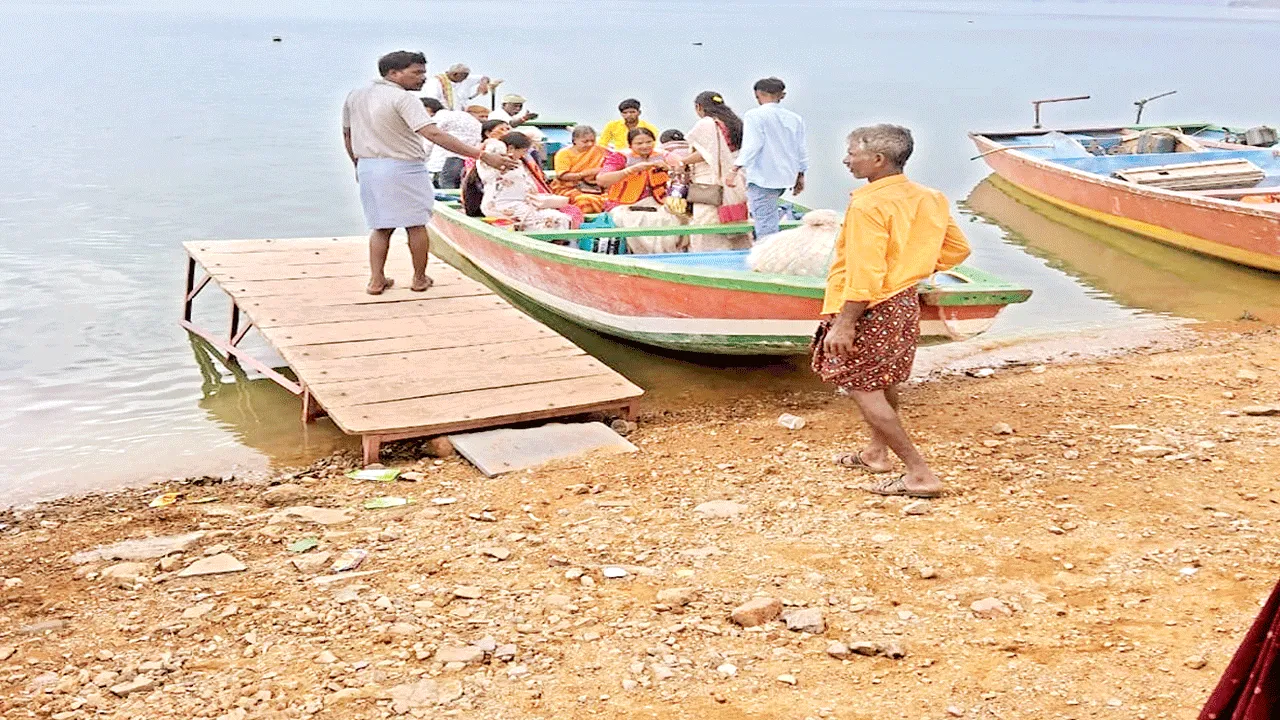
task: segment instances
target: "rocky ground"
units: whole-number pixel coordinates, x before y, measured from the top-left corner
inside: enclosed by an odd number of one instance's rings
[[[260,483],[203,478],[152,488],[58,502],[0,517],[0,717],[189,719],[434,717],[525,718],[1183,718],[1193,717],[1280,572],[1280,418],[1245,413],[1280,402],[1280,333],[1248,325],[1206,330],[1187,348],[1063,366],[1004,368],[989,377],[953,377],[916,386],[906,394],[910,426],[952,490],[931,503],[875,498],[858,490],[868,477],[832,466],[831,454],[857,445],[866,435],[848,404],[818,392],[648,415],[632,435],[640,454],[594,458],[487,480],[458,458],[420,458],[421,444],[394,447],[386,464],[406,469],[412,481],[362,484],[343,477],[355,458],[340,457]],[[412,499],[407,506],[366,510],[365,501],[382,495]],[[799,431],[778,426],[783,411],[807,419]],[[148,506],[166,491],[181,494],[170,506]]]

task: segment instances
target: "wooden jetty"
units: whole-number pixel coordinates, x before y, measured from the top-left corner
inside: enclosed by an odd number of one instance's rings
[[[481,284],[433,257],[429,272],[436,283],[426,294],[408,290],[411,268],[404,243],[394,243],[386,270],[399,283],[378,297],[366,294],[368,243],[366,237],[205,241],[184,243],[188,255],[182,326],[240,363],[261,373],[301,397],[304,423],[326,413],[343,432],[361,436],[365,462],[376,462],[383,441],[437,435],[592,412],[613,411],[630,418],[641,389],[560,335],[521,312]],[[193,323],[193,301],[211,281],[231,298],[229,331],[218,334]],[[249,354],[239,344],[253,327],[284,360],[296,381]]]

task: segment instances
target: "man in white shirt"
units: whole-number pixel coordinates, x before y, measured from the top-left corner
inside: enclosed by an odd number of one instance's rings
[[[447,71],[431,78],[427,96],[438,99],[447,110],[462,111],[476,98],[488,94],[492,86],[497,86],[487,77],[470,78],[471,70],[464,64],[459,63],[454,65]]]
[[[771,77],[757,81],[753,89],[759,105],[743,114],[743,141],[735,163],[738,173],[746,176],[748,209],[753,219],[756,240],[778,232],[781,218],[780,197],[789,188],[797,195],[803,191],[809,158],[805,142],[805,126],[800,116],[781,107],[780,103],[786,94],[785,84],[778,78]]]
[[[488,108],[473,102],[465,112],[444,109],[437,112],[433,118],[439,128],[458,140],[469,145],[482,145],[481,123],[487,118]],[[435,186],[442,189],[460,189],[465,161],[464,156],[442,147],[431,151],[427,164],[427,170],[432,173]]]
[[[509,94],[503,97],[501,106],[490,113],[490,119],[505,120],[513,128],[537,118],[539,114],[524,110],[526,101],[524,97],[514,94]]]
[[[430,243],[426,228],[431,216],[434,192],[425,164],[426,154],[423,138],[448,150],[506,170],[517,165],[504,155],[483,152],[478,143],[466,144],[440,129],[413,92],[422,89],[426,78],[426,60],[421,52],[396,51],[381,57],[378,66],[381,78],[349,93],[341,111],[345,149],[355,168],[365,220],[370,230],[370,262],[371,278],[366,289],[369,294],[380,295],[394,283],[383,274],[391,237],[396,228],[406,228],[415,273],[410,290],[424,292],[433,284],[426,271]]]

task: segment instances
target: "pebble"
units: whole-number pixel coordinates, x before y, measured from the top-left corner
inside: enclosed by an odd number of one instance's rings
[[[130,681],[113,686],[109,689],[112,693],[120,697],[124,697],[133,693],[137,692],[150,690],[156,686],[156,680],[146,675],[140,675]]]
[[[721,674],[728,677],[736,676],[738,669],[735,665],[726,662],[717,667],[717,671]]]
[[[287,483],[269,488],[260,495],[259,499],[267,506],[274,507],[291,505],[307,497],[312,493],[299,484]]]
[[[750,508],[748,506],[728,500],[716,500],[702,503],[694,508],[696,512],[708,518],[735,518],[743,512]]]
[[[902,510],[902,514],[910,516],[919,516],[927,514],[930,510],[930,502],[923,500],[918,500],[907,504]]]
[[[833,641],[826,647],[826,653],[833,658],[841,659],[845,659],[849,657],[851,653],[849,646],[842,642],[837,641]]]
[[[1004,422],[997,422],[992,428],[992,432],[997,435],[1013,435],[1015,431],[1013,427],[1008,423]]]
[[[247,570],[247,566],[232,555],[225,553],[201,559],[193,563],[178,573],[180,578],[240,572]]]
[[[473,646],[464,647],[443,645],[437,648],[434,658],[435,662],[446,663],[477,664],[483,662],[485,654],[483,649]]]
[[[92,550],[78,553],[71,557],[71,562],[78,564],[112,560],[135,561],[157,559],[171,554],[188,551],[207,535],[204,531],[183,534],[133,539],[124,541]]]
[[[782,611],[782,604],[778,599],[767,597],[760,597],[751,600],[739,606],[733,610],[730,617],[732,621],[743,627],[754,627],[765,623],[777,618]]]
[[[324,525],[331,525],[342,524],[353,521],[354,517],[350,512],[344,509],[322,508],[307,506],[297,506],[286,508],[272,516],[267,524],[274,525],[301,521]]]
[[[431,499],[432,504],[438,506],[445,506],[453,504],[457,502],[457,499],[453,497],[439,497]]]
[[[9,645],[4,646],[0,646],[0,661],[8,660],[11,657],[16,653],[16,647]]]
[[[964,709],[954,705],[952,706],[948,706],[946,709],[947,714],[953,717],[963,717],[965,713]]]
[[[1207,660],[1201,656],[1190,656],[1184,660],[1184,665],[1190,669],[1199,670],[1207,666]]]
[[[198,619],[211,612],[215,609],[216,605],[214,602],[205,602],[190,607],[183,611],[181,617],[184,619]]]
[[[326,650],[320,653],[314,660],[315,663],[325,665],[337,663],[338,659],[335,654],[330,651]]]
[[[869,641],[855,641],[848,645],[849,651],[857,655],[868,656],[875,656],[880,654],[880,647],[877,643]]]
[[[68,626],[68,621],[57,619],[59,620],[49,620],[23,626],[19,628],[18,632],[22,634],[33,635],[43,634],[47,632],[54,632],[64,629]]]
[[[973,369],[966,371],[966,374],[972,377],[979,378],[987,378],[993,376],[997,372],[991,368],[979,368],[977,369]]]
[[[108,567],[99,573],[102,579],[115,581],[117,585],[129,587],[145,581],[151,568],[148,564],[137,562],[123,562]]]
[[[1255,381],[1260,379],[1260,375],[1254,370],[1247,368],[1243,368],[1237,372],[1236,377],[1238,379],[1249,381]]]
[[[655,679],[659,681],[669,679],[675,675],[674,671],[664,665],[654,663],[656,664],[650,665],[650,670]]]
[[[621,566],[611,565],[602,567],[602,573],[605,578],[617,579],[625,577],[629,574],[627,570]]]
[[[1280,416],[1280,405],[1272,405],[1270,406],[1248,406],[1241,409],[1241,411],[1244,415],[1257,417],[1272,416]]]
[[[1164,446],[1147,445],[1149,446],[1140,446],[1132,451],[1132,455],[1136,457],[1149,458],[1158,458],[1167,456],[1175,453],[1177,449]]]
[[[500,547],[490,547],[482,549],[482,553],[488,556],[496,559],[500,561],[507,560],[512,554],[509,549]]]
[[[291,558],[290,562],[298,571],[304,574],[314,574],[320,572],[328,566],[331,558],[331,553],[327,552],[319,552]]]
[[[931,567],[925,566],[919,568],[919,574],[922,579],[933,579],[938,577],[937,570]]]
[[[989,597],[984,599],[976,601],[971,605],[971,611],[977,616],[983,618],[992,618],[1011,615],[1012,613],[1008,606],[1002,601],[993,597]]]
[[[461,586],[456,588],[453,592],[454,597],[466,599],[480,599],[483,595],[483,591],[481,588],[472,586]]]
[[[678,588],[665,589],[658,592],[656,599],[658,603],[678,607],[682,607],[687,605],[697,598],[698,592],[696,588],[688,587],[682,587]]]
[[[793,686],[797,685],[798,681],[794,675],[788,674],[783,674],[776,677],[777,681],[781,683]]]

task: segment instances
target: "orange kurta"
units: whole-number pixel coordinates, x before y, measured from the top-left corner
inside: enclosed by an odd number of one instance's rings
[[[871,307],[909,288],[935,272],[951,268],[968,257],[970,250],[966,239],[951,215],[948,199],[940,192],[912,182],[900,174],[872,182],[853,192],[836,246],[824,297],[822,314],[837,315],[847,302],[865,302]]]
[[[607,149],[595,144],[588,151],[581,151],[571,146],[563,148],[555,155],[554,166],[557,176],[567,172],[578,173],[600,168],[608,154]],[[585,214],[602,212],[605,206],[606,199],[603,194],[585,192],[578,188],[578,182],[565,182],[558,179],[551,184],[552,191],[566,197]]]

